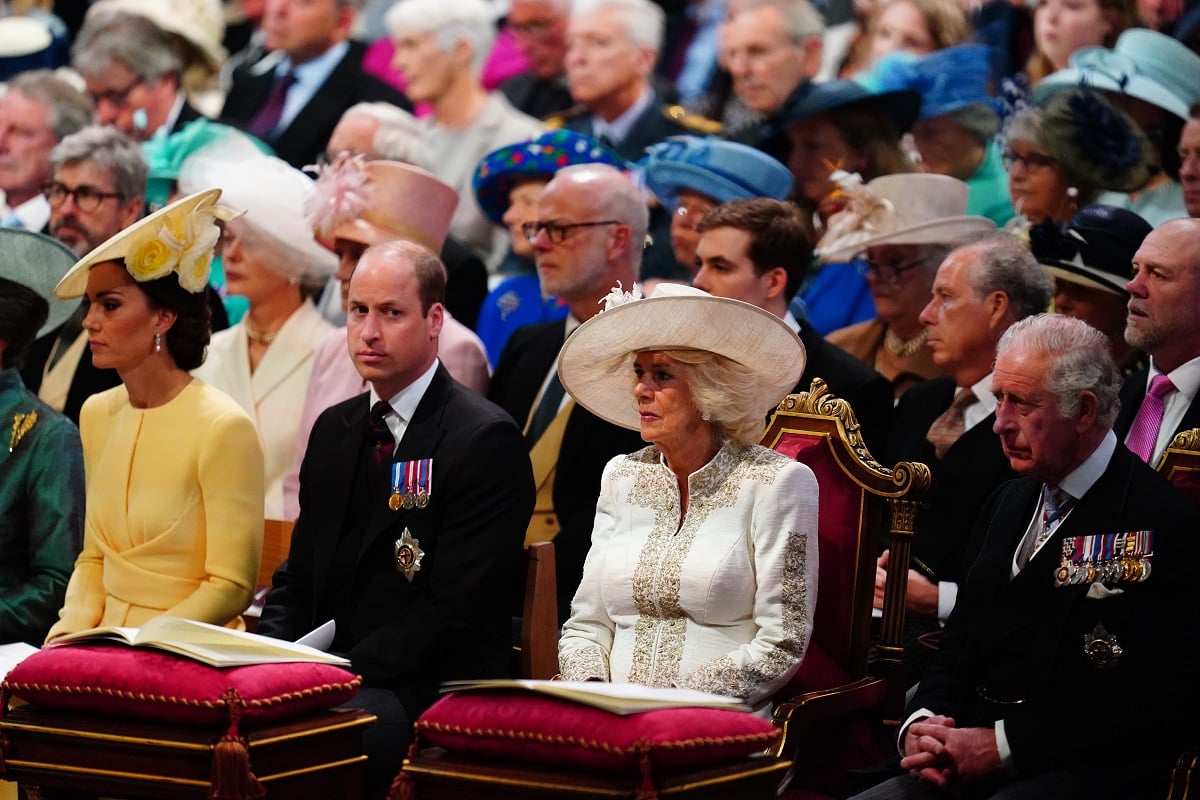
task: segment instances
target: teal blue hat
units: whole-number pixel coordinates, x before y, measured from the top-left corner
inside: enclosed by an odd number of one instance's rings
[[[477,165],[473,178],[473,186],[477,202],[482,211],[493,223],[502,224],[502,216],[508,207],[510,194],[515,185],[523,179],[550,178],[559,170],[568,166],[600,162],[623,170],[626,165],[617,153],[588,136],[565,129],[560,129],[543,133],[527,141],[500,148],[485,155]]]
[[[166,205],[175,190],[175,185],[183,165],[190,157],[206,147],[231,137],[238,137],[251,147],[266,155],[273,155],[272,149],[258,139],[232,127],[203,118],[199,118],[190,122],[178,131],[170,134],[161,131],[142,145],[149,169],[146,194],[147,210],[152,212]]]
[[[647,186],[666,207],[675,206],[679,190],[692,190],[722,204],[732,200],[765,197],[783,200],[792,188],[793,177],[788,169],[775,159],[752,147],[711,137],[677,136],[647,148],[647,154],[634,166],[642,172]]]
[[[869,90],[878,93],[900,90],[917,91],[921,97],[920,119],[927,119],[981,104],[997,110],[997,104],[990,93],[992,49],[985,45],[961,45],[937,51],[923,57],[900,51],[890,53],[880,59],[870,72],[856,79]]]

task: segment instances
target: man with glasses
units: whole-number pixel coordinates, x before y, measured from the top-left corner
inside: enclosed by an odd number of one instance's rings
[[[570,6],[569,0],[511,0],[505,26],[512,32],[518,48],[529,62],[528,70],[501,83],[500,89],[516,109],[534,117],[543,118],[572,106],[574,102],[567,87],[565,65],[566,48],[565,35]]]
[[[0,99],[0,187],[6,199],[0,207],[0,227],[17,228],[47,233],[51,210],[41,190],[51,175],[50,152],[62,139],[88,125],[93,114],[88,96],[49,70],[33,70],[13,77]]]
[[[959,584],[966,575],[981,543],[969,541],[972,522],[992,491],[1014,475],[994,429],[996,398],[992,391],[992,373],[997,341],[1017,321],[1044,311],[1051,300],[1052,284],[1029,250],[1008,234],[994,234],[951,251],[938,268],[930,300],[920,315],[935,362],[945,374],[908,390],[897,405],[883,462],[920,461],[931,467],[932,487],[916,516],[906,604],[909,614],[905,660],[910,682],[918,680],[932,650],[918,643],[918,636],[937,630],[955,605]],[[889,555],[885,551],[877,571],[875,601],[881,607]]]
[[[84,78],[87,89],[95,104],[95,123],[110,126],[140,142],[149,140],[160,128],[171,134],[203,115],[188,102],[182,87],[182,78],[187,61],[178,39],[143,16],[120,13],[95,14],[79,33],[72,51],[72,65]]]
[[[488,395],[521,425],[530,446],[538,497],[525,542],[555,540],[560,618],[565,619],[582,575],[582,566],[589,546],[602,469],[611,458],[644,447],[639,434],[603,421],[567,398],[557,377],[557,355],[568,334],[603,309],[601,300],[619,285],[625,292],[635,288],[648,222],[648,212],[639,192],[627,176],[609,166],[590,164],[563,168],[545,188],[538,201],[537,221],[526,225],[544,295],[558,297],[571,311],[566,319],[518,328],[504,347]]]
[[[42,189],[51,209],[50,234],[81,257],[138,219],[142,212],[148,170],[141,146],[112,127],[91,126],[65,138],[51,153],[51,178]],[[64,323],[33,342],[21,372],[26,386],[52,407],[78,423],[79,409],[89,396],[117,385],[121,381],[115,371],[94,368],[81,323],[83,308]]]
[[[828,343],[809,325],[793,316],[787,306],[807,274],[812,252],[806,224],[796,205],[767,198],[729,201],[708,212],[696,227],[699,237],[695,255],[700,266],[692,285],[715,296],[735,299],[755,305],[781,318],[799,336],[807,351],[805,368],[795,390],[808,391],[814,378],[822,378],[834,394],[848,402],[856,414],[867,446],[878,453],[885,443],[893,407],[891,386],[884,377],[837,346]]]

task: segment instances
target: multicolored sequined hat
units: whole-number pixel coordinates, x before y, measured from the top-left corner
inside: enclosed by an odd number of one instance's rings
[[[544,177],[548,179],[564,167],[581,164],[600,163],[624,169],[626,165],[617,153],[588,136],[564,128],[543,133],[527,141],[500,148],[483,157],[476,168],[473,179],[473,186],[478,204],[486,216],[495,224],[502,224],[502,216],[508,207],[511,190],[522,180]]]

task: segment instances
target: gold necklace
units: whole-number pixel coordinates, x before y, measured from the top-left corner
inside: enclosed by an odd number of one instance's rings
[[[278,334],[278,331],[267,333],[260,333],[253,328],[248,318],[246,320],[245,329],[248,339],[253,342],[267,346],[273,342]]]
[[[925,344],[928,336],[928,329],[923,328],[919,334],[912,338],[906,340],[899,337],[889,328],[885,333],[884,345],[891,354],[900,357],[907,357],[912,355]]]

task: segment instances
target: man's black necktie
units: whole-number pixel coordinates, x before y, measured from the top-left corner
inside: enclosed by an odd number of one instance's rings
[[[385,419],[387,414],[391,409],[386,401],[380,400],[372,408],[368,422],[368,462],[373,474],[386,469],[390,464],[395,446],[395,441]]]

